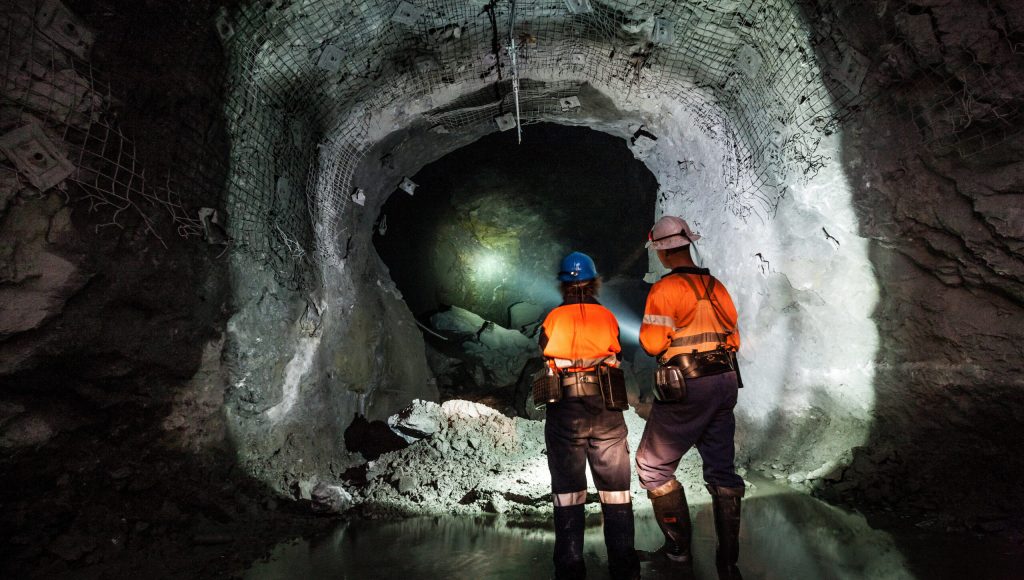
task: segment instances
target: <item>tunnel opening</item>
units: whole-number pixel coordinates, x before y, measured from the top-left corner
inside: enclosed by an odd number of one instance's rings
[[[600,299],[618,316],[626,361],[637,358],[637,333],[647,287],[642,280],[648,269],[647,252],[642,243],[655,212],[658,184],[654,174],[628,149],[627,140],[585,127],[543,123],[527,127],[524,144],[518,146],[515,132],[494,132],[421,168],[410,180],[416,185],[412,191],[396,190],[383,205],[373,227],[373,244],[412,314],[423,327],[427,358],[444,399],[457,396],[486,402],[498,408],[526,412],[523,386],[537,355],[536,340],[544,315],[561,302],[555,277],[560,259],[571,251],[583,251],[595,259],[603,283]]]

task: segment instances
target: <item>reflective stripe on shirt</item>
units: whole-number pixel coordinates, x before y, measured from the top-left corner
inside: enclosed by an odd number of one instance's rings
[[[695,345],[703,343],[717,343],[726,344],[729,335],[728,333],[708,332],[704,332],[699,334],[682,336],[673,339],[670,346],[677,347]]]
[[[617,367],[618,363],[614,356],[609,357],[605,357],[586,359],[569,360],[561,358],[553,357],[551,359],[559,369],[592,369],[604,362],[610,366]]]
[[[663,326],[671,328],[674,328],[674,321],[672,317],[668,316],[646,314],[643,318],[643,323],[646,324],[658,326]]]

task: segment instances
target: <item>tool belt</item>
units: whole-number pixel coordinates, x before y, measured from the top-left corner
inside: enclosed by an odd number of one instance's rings
[[[573,372],[562,375],[560,383],[562,388],[562,394],[563,398],[571,397],[592,396],[601,394],[600,381],[597,372],[586,371],[588,372]]]
[[[700,378],[736,371],[738,386],[742,386],[735,352],[724,348],[719,348],[713,351],[697,352],[676,355],[657,368],[655,375],[655,397],[660,401],[679,401],[686,398],[686,382]]]
[[[568,397],[602,396],[606,409],[622,411],[628,408],[624,374],[621,369],[602,364],[592,371],[555,373],[549,368],[542,369],[535,377],[533,383],[533,400],[538,409],[544,405],[558,402]]]
[[[713,351],[697,352],[676,355],[669,360],[668,364],[679,368],[686,379],[693,379],[720,374],[733,371],[735,367],[735,353],[724,348],[719,348]]]

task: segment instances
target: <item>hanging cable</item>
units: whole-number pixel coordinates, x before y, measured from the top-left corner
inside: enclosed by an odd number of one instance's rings
[[[512,74],[511,79],[516,112],[516,126],[518,143],[521,144],[522,135],[520,113],[519,88],[519,79],[517,65],[517,49],[514,29],[515,23],[515,0],[510,0],[509,31],[509,44],[507,48],[511,63],[511,68]]]
[[[432,335],[445,341],[449,341],[450,339],[440,334],[424,324],[418,320],[414,318],[414,322],[421,328]]]

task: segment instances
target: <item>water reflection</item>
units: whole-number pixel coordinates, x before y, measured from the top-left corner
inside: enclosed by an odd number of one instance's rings
[[[552,567],[550,561],[554,538],[550,529],[513,524],[498,517],[421,517],[400,521],[354,521],[342,523],[329,537],[314,543],[300,542],[277,547],[268,561],[255,564],[245,575],[246,580],[293,579],[454,578],[535,579],[551,577]],[[890,579],[913,578],[889,534],[869,527],[863,518],[802,495],[789,493],[768,494],[760,493],[745,501],[740,564],[746,579]],[[695,579],[713,579],[715,538],[710,504],[694,508]],[[589,518],[585,552],[589,578],[608,578],[599,515]],[[661,543],[661,535],[649,511],[637,514],[637,548],[654,551]],[[679,570],[654,557],[643,563],[643,578],[681,578]]]

